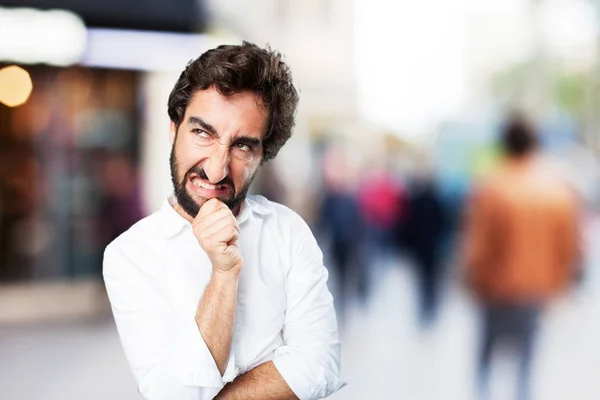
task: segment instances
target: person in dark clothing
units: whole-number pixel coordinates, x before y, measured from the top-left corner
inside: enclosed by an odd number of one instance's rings
[[[337,190],[330,188],[325,191],[321,205],[319,221],[321,231],[330,238],[330,254],[338,284],[338,314],[341,321],[344,317],[344,311],[348,302],[348,293],[357,283],[357,291],[361,286],[361,282],[364,278],[361,266],[355,263],[361,243],[362,226],[356,199],[351,192]]]
[[[444,208],[435,184],[431,178],[422,178],[417,180],[410,191],[406,213],[401,228],[401,236],[400,240],[414,264],[419,290],[419,319],[422,326],[426,326],[435,319],[438,304],[440,280],[440,262],[446,222]]]

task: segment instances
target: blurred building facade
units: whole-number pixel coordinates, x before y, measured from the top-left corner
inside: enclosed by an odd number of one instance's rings
[[[205,28],[207,17],[203,2],[183,1],[175,7],[169,2],[159,0],[137,4],[114,2],[100,3],[51,1],[0,2],[0,24],[5,31],[0,40],[0,74],[8,71],[8,66],[19,65],[31,82],[31,94],[24,104],[12,104],[2,99],[20,90],[16,82],[3,80],[0,96],[0,282],[29,282],[99,276],[104,246],[147,213],[140,162],[144,157],[142,124],[146,109],[143,93],[147,71],[142,63],[131,67],[115,58],[128,53],[117,47],[128,41],[131,47],[146,47],[138,50],[150,52],[140,39],[150,35],[182,35],[198,42],[203,37],[195,33]],[[102,51],[108,44],[112,54]],[[163,43],[162,51],[173,47]]]
[[[136,94],[139,88],[138,76],[135,72],[70,68],[38,67],[29,68],[35,88],[28,102],[20,107],[0,109],[2,124],[0,139],[0,148],[2,164],[1,195],[2,234],[0,248],[0,279],[4,281],[45,278],[72,277],[98,273],[102,255],[102,243],[109,240],[111,221],[126,220],[126,215],[113,215],[106,207],[107,202],[133,196],[137,183],[135,164],[138,157],[138,147]],[[117,158],[122,159],[122,167],[116,171],[114,166]],[[139,213],[132,204],[131,213]]]
[[[276,49],[284,54],[292,70],[301,98],[294,136],[270,168],[270,177],[258,178],[257,191],[265,186],[259,183],[278,179],[281,183],[281,200],[309,218],[314,212],[319,180],[318,162],[323,144],[334,140],[354,152],[356,159],[370,153],[374,159],[385,145],[364,132],[380,133],[379,129],[363,122],[358,115],[353,41],[354,29],[354,8],[340,0],[298,2],[266,0],[259,5],[249,1],[221,2],[184,2],[168,9],[158,0],[143,6],[141,15],[131,12],[135,7],[109,3],[101,7],[58,1],[52,4],[33,1],[18,4],[8,0],[0,2],[0,16],[19,27],[17,13],[24,11],[43,17],[52,13],[47,8],[63,9],[81,21],[87,42],[77,62],[58,66],[46,66],[46,60],[5,56],[1,63],[22,65],[30,72],[34,87],[32,96],[24,106],[13,108],[2,107],[2,150],[29,165],[28,169],[4,157],[1,249],[0,276],[6,280],[86,276],[99,274],[103,246],[110,237],[125,229],[136,219],[157,209],[171,190],[168,160],[170,150],[166,104],[169,92],[186,62],[217,44],[247,40]],[[30,267],[21,266],[23,261],[13,252],[28,246],[36,247],[34,261],[27,261]],[[17,190],[18,182],[41,182],[30,187],[30,195]],[[51,151],[40,138],[45,136],[61,145]],[[45,119],[33,127],[28,126],[33,115],[43,115]],[[28,237],[38,237],[38,246],[28,245]],[[17,147],[27,153],[27,158],[17,158]],[[111,215],[123,222],[110,224]],[[131,185],[130,193],[121,193],[126,185]],[[34,42],[43,42],[41,30]],[[17,213],[15,204],[28,210]],[[20,228],[19,220],[32,221]],[[126,196],[118,201],[110,196]]]
[[[98,279],[104,245],[139,218],[159,208],[170,191],[167,98],[185,63],[216,45],[247,40],[279,50],[285,55],[301,94],[295,134],[276,159],[263,167],[252,190],[293,208],[309,221],[325,254],[336,305],[346,305],[343,324],[344,372],[350,387],[334,398],[471,399],[476,352],[477,313],[461,274],[464,263],[455,253],[462,234],[460,222],[473,181],[495,169],[502,156],[496,140],[506,110],[521,108],[536,122],[547,172],[565,176],[582,200],[584,282],[549,311],[540,340],[539,376],[533,376],[535,399],[597,399],[599,391],[594,374],[600,363],[594,344],[600,328],[594,317],[600,309],[598,255],[600,189],[599,44],[599,3],[595,0],[425,0],[418,2],[392,2],[385,0],[218,0],[73,2],[65,0],[0,0],[0,339],[4,346],[0,366],[9,398],[39,398],[21,393],[42,392],[52,398],[83,398],[92,386],[100,398],[137,398],[136,388],[129,380],[113,322],[83,330],[78,326],[48,332],[35,325],[24,342],[19,331],[4,331],[5,324],[84,317],[107,304]],[[397,203],[399,232],[387,232],[387,244],[374,235],[361,235],[353,204],[361,193],[368,201],[358,203],[363,220],[365,211],[388,212]],[[23,67],[34,89],[22,106],[5,97],[8,66]],[[326,205],[327,189],[337,189],[335,205],[327,207],[329,227],[335,226],[346,242],[319,236],[319,205]],[[422,177],[435,186],[443,214],[424,222],[418,215],[433,216],[417,185]],[[403,189],[402,196],[384,196],[380,186],[367,191],[379,173]],[[415,260],[415,236],[437,239],[416,247],[439,250],[439,260]],[[111,370],[122,385],[90,385],[98,375]],[[343,154],[344,161],[328,167],[330,152]],[[117,392],[129,387],[132,396],[105,395],[102,389]],[[412,227],[428,225],[433,235]],[[413,244],[413,263],[405,251]],[[504,379],[493,379],[502,390]],[[55,358],[68,360],[56,367]]]

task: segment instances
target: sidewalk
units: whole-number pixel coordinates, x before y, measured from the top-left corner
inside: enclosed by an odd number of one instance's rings
[[[0,285],[0,326],[18,326],[32,324],[78,320],[84,320],[110,314],[110,308],[102,282],[98,279],[85,279],[87,280],[26,283]]]

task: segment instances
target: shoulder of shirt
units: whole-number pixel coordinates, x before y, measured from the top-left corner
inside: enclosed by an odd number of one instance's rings
[[[253,211],[264,214],[273,214],[276,218],[281,219],[285,219],[294,220],[301,217],[293,210],[286,206],[276,202],[268,200],[268,199],[261,195],[249,195],[247,198],[250,207]]]
[[[107,246],[107,249],[114,248],[128,247],[136,243],[143,243],[148,244],[148,241],[152,242],[154,240],[158,241],[161,240],[160,234],[161,230],[160,217],[160,210],[159,210],[143,218],[131,226],[131,227],[116,238]]]
[[[267,219],[271,219],[270,229],[274,229],[278,232],[278,236],[283,240],[282,244],[290,244],[292,243],[301,244],[307,241],[311,242],[315,241],[314,236],[310,227],[307,223],[298,213],[286,206],[269,200],[262,196],[248,196],[251,206],[259,204],[268,209],[269,213],[266,215]]]
[[[281,231],[286,231],[286,230],[306,233],[312,231],[307,223],[298,213],[286,206],[269,200],[263,196],[257,195],[248,196],[250,207],[256,211],[256,205],[259,205],[268,211],[268,215],[274,218],[278,227]]]

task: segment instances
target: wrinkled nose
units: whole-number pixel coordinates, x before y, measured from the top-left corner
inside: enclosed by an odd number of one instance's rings
[[[204,170],[210,183],[216,184],[224,179],[228,175],[229,171],[229,165],[230,159],[228,151],[218,151],[210,157],[204,165]]]

